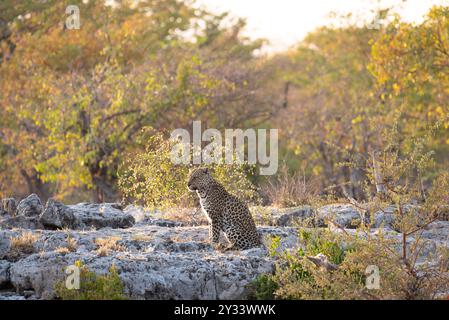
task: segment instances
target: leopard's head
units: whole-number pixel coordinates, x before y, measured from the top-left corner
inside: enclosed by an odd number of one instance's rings
[[[188,189],[191,191],[204,190],[209,185],[214,182],[214,180],[208,168],[198,168],[191,171],[191,172],[189,176],[188,185]]]

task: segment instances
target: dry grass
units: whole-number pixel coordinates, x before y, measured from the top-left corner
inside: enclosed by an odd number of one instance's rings
[[[11,237],[10,242],[10,248],[6,256],[7,260],[16,261],[20,259],[25,256],[35,253],[36,249],[34,245],[37,240],[40,239],[38,235],[31,232],[25,232],[16,237]]]
[[[16,251],[23,253],[28,254],[34,253],[35,249],[34,247],[34,243],[39,239],[39,236],[34,234],[31,232],[25,232],[20,235],[21,236],[13,237],[11,238],[10,243],[11,246],[10,249]]]
[[[67,237],[67,245],[64,247],[60,247],[55,250],[56,252],[60,253],[64,253],[64,254],[72,252],[76,252],[77,248],[77,244],[76,240],[69,235]]]
[[[73,238],[70,236],[68,236],[67,241],[67,249],[71,252],[75,252],[77,249],[77,241]]]
[[[110,252],[111,251],[124,251],[125,249],[124,247],[117,243],[122,238],[118,237],[109,237],[107,238],[99,238],[95,240],[95,243],[98,247],[96,251],[99,257],[100,256],[107,256]]]
[[[185,225],[192,226],[196,226],[207,225],[208,222],[204,214],[200,208],[177,208],[175,209],[171,209],[164,213],[163,218],[169,220],[181,222]]]
[[[132,236],[132,240],[140,241],[145,242],[151,241],[155,238],[154,237],[153,235],[140,234],[137,234]]]
[[[55,252],[63,254],[67,254],[71,252],[67,247],[57,247],[59,248],[55,249]]]
[[[293,207],[306,204],[310,204],[313,199],[318,196],[320,188],[318,182],[311,180],[307,180],[305,176],[297,173],[291,174],[288,172],[288,168],[284,164],[281,168],[277,176],[273,179],[268,181],[266,185],[262,187],[262,191],[272,205],[280,208]]]

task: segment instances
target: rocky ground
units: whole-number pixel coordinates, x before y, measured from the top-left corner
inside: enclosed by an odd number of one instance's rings
[[[207,226],[192,226],[178,221],[166,220],[161,212],[149,212],[134,206],[123,208],[118,204],[95,204],[83,203],[68,206],[50,199],[44,206],[35,194],[17,203],[14,199],[3,199],[0,208],[0,299],[51,299],[55,297],[54,285],[65,278],[64,268],[80,260],[96,273],[105,274],[113,263],[125,285],[126,294],[133,299],[243,299],[248,296],[250,283],[260,274],[272,272],[275,264],[265,248],[256,248],[239,252],[234,251],[224,252],[214,250],[209,244]],[[361,220],[359,212],[350,204],[338,204],[323,207],[315,211],[308,207],[285,210],[268,209],[255,215],[259,222],[264,221],[268,225],[257,227],[266,240],[271,234],[281,237],[281,249],[300,247],[294,226],[295,220],[313,219],[316,227],[328,227],[337,233],[343,230],[352,234]],[[437,221],[427,226],[421,237],[427,242],[420,259],[425,259],[440,246],[449,246],[449,221]],[[391,209],[387,208],[383,211],[375,214],[373,235],[381,229],[391,237],[401,237],[393,228],[394,216]],[[326,220],[330,217],[344,229],[327,226]]]

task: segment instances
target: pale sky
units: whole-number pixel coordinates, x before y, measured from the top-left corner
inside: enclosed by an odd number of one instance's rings
[[[197,0],[198,4],[203,5],[213,12],[229,11],[233,16],[247,18],[247,29],[246,34],[252,38],[265,38],[269,40],[270,44],[265,51],[275,51],[287,49],[302,39],[308,32],[313,31],[316,27],[328,24],[332,21],[329,17],[329,12],[346,13],[351,12],[359,16],[372,18],[376,8],[393,5],[398,6],[397,12],[407,21],[419,22],[432,5],[439,4],[449,5],[449,0],[332,0]]]

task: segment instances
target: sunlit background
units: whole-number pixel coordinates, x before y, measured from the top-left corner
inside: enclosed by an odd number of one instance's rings
[[[300,41],[306,34],[319,26],[331,23],[332,19],[329,13],[346,14],[350,12],[355,16],[371,20],[378,8],[395,7],[394,11],[398,13],[407,21],[419,22],[431,6],[441,4],[449,4],[449,0],[388,0],[384,1],[366,0],[315,0],[311,1],[301,0],[198,0],[197,2],[215,12],[229,11],[234,16],[246,18],[247,22],[247,35],[253,38],[264,38],[270,41],[265,48],[266,51],[280,51],[288,48]]]

